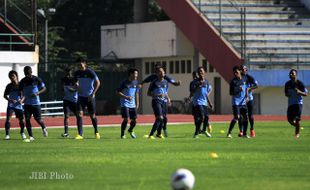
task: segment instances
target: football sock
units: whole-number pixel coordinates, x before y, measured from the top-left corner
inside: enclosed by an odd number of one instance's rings
[[[68,117],[64,117],[64,130],[65,132],[63,133],[68,133]]]
[[[163,120],[163,128],[162,126],[163,130],[165,130],[167,129],[167,117],[164,117]]]
[[[128,129],[129,133],[130,131],[131,133],[136,125],[136,121],[135,120],[131,120],[130,124],[130,128]]]
[[[24,123],[23,119],[20,119],[19,121],[20,129],[20,133],[24,133],[25,124]]]
[[[121,136],[124,136],[125,131],[127,126],[128,120],[124,119],[121,125]]]
[[[97,120],[97,118],[95,117],[93,118],[91,117],[92,124],[94,128],[96,134],[97,132],[98,134]]]
[[[202,122],[202,120],[200,119],[196,119],[195,122],[195,135],[198,135],[199,134]]]
[[[203,131],[207,131],[206,130],[209,125],[209,118],[207,117],[205,117],[203,123]]]
[[[228,132],[230,134],[232,131],[237,121],[236,119],[232,119],[230,123],[230,124]]]
[[[6,119],[5,126],[5,131],[6,135],[9,135],[10,126],[10,122],[7,120]]]
[[[82,121],[82,117],[81,116],[77,116],[76,121],[77,119],[77,122],[78,132],[80,136],[83,136],[83,132]]]
[[[252,115],[250,118],[249,116],[250,130],[254,130],[254,118]]]
[[[149,136],[153,136],[155,132],[160,126],[162,122],[160,119],[156,119],[154,123],[150,133]]]

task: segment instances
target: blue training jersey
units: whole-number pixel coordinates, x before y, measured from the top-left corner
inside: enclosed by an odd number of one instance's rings
[[[207,106],[208,106],[208,94],[212,91],[212,87],[206,79],[202,81],[198,80],[200,79],[196,79],[192,81],[190,88],[191,93],[193,93],[193,97],[192,101],[194,106],[200,105]]]
[[[297,94],[296,90],[295,90],[296,88],[303,92],[309,93],[307,89],[302,82],[298,80],[295,82],[291,81],[287,81],[285,85],[285,94],[288,95],[288,106],[295,104],[303,104],[303,99],[301,95]]]
[[[71,77],[64,77],[62,80],[63,88],[64,92],[64,96],[63,100],[68,100],[66,101],[74,102],[76,103],[78,99],[77,82],[75,78]]]
[[[153,81],[159,78],[158,77],[156,74],[152,74],[150,75],[141,82],[144,83],[148,83]],[[166,75],[164,77],[165,81],[166,80],[170,83],[172,83],[170,84],[177,82],[175,80]]]
[[[235,106],[239,106],[246,105],[246,95],[247,85],[245,81],[246,80],[235,78],[230,82],[230,94],[232,97],[232,105]]]
[[[87,68],[87,69],[83,71],[79,70],[75,72],[74,76],[77,81],[78,79],[79,84],[79,88],[78,95],[82,97],[88,97],[93,93],[94,89],[94,82],[99,79],[95,72],[92,70]]]
[[[153,81],[150,85],[148,91],[152,92],[155,95],[164,94],[165,96],[163,97],[153,96],[153,99],[156,100],[163,102],[168,102],[168,96],[167,98],[168,92],[168,81],[164,79],[165,80],[159,81],[161,80],[157,79]]]
[[[245,80],[248,88],[257,87],[258,85],[258,81],[255,80],[254,77],[253,77],[250,75],[247,74],[243,76],[243,80]],[[249,100],[249,101],[253,101],[254,99],[252,90],[250,90],[248,94]]]
[[[40,105],[40,98],[39,96],[35,96],[34,93],[36,93],[46,86],[45,85],[41,79],[42,78],[37,77],[32,75],[32,77],[24,77],[20,82],[19,88],[21,92],[22,91],[25,98],[24,104],[27,105]]]
[[[9,96],[9,99],[15,100],[18,102],[14,103],[13,103],[9,101],[8,104],[8,108],[11,108],[23,110],[23,108],[20,102],[17,101],[21,100],[21,94],[19,90],[19,85],[17,84],[9,83],[6,87],[5,89],[4,96]]]
[[[118,87],[117,91],[123,93],[125,96],[129,96],[133,98],[130,100],[126,99],[121,97],[120,100],[121,107],[135,108],[136,106],[136,94],[139,93],[139,89],[138,82],[137,80],[131,81],[130,81],[127,79],[123,81],[120,84],[119,89]]]

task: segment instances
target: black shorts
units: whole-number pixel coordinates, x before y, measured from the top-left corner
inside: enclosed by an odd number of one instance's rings
[[[152,102],[152,106],[154,114],[156,117],[161,116],[166,116],[167,114],[168,108],[168,104],[167,102],[155,100],[153,98]]]
[[[8,107],[7,110],[7,112],[6,117],[8,118],[12,116],[13,114],[14,112],[16,117],[17,118],[20,120],[23,120],[24,118],[24,111],[21,109],[12,108]]]
[[[121,110],[122,118],[126,118],[135,119],[137,118],[137,112],[136,108],[121,107]]]
[[[247,107],[246,105],[236,105],[232,106],[234,118],[236,118],[239,116],[237,115],[242,115],[242,116],[247,118],[248,114]]]
[[[294,105],[290,105],[287,110],[287,117],[288,121],[292,121],[295,120],[299,121],[301,120],[302,108],[302,104],[292,104]]]
[[[252,100],[250,101],[248,101],[247,104],[248,115],[250,118],[253,114],[253,109],[254,101]]]
[[[63,110],[65,115],[69,114],[70,112],[76,115],[78,110],[78,104],[76,102],[72,102],[67,100],[63,100]]]
[[[24,112],[26,120],[29,120],[31,117],[33,115],[35,119],[40,120],[41,118],[41,106],[39,105],[24,105]]]
[[[92,115],[92,114],[96,113],[96,103],[95,98],[91,99],[89,102],[88,97],[83,97],[79,96],[78,99],[78,103],[77,101],[78,107],[78,111],[84,111],[87,106],[87,108],[88,114]]]
[[[209,116],[208,111],[208,107],[203,105],[197,105],[193,107],[193,111],[194,115],[193,113],[195,119],[202,118],[200,119],[204,118],[207,118]]]

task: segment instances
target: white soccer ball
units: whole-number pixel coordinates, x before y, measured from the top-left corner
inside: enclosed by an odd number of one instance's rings
[[[171,185],[173,190],[190,190],[194,187],[195,179],[194,174],[193,176],[192,172],[187,169],[182,168],[173,173],[171,180]]]

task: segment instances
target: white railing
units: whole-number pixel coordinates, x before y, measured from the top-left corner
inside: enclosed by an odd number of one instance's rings
[[[41,102],[41,108],[42,114],[40,115],[45,116],[62,116],[64,114],[63,111],[63,101],[50,101],[46,102]]]

